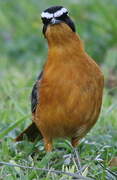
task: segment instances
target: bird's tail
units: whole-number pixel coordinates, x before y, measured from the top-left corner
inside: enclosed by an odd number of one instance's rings
[[[25,134],[27,136],[28,140],[33,142],[38,136],[39,140],[41,140],[43,138],[41,133],[33,121],[31,124],[31,125],[28,126],[22,133],[18,135],[15,139],[16,143],[18,141],[22,141]]]

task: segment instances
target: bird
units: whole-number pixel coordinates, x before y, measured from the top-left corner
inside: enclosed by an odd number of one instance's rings
[[[47,59],[44,66],[42,71],[38,77],[33,87],[31,97],[32,123],[20,135],[16,137],[16,141],[22,141],[25,133],[29,139],[29,140],[34,141],[36,137],[43,138],[46,152],[51,152],[53,148],[53,140],[58,138],[62,138],[64,139],[69,138],[72,146],[76,153],[76,148],[80,141],[92,128],[98,119],[100,112],[102,104],[103,93],[104,83],[104,76],[98,64],[86,53],[83,42],[80,37],[76,31],[75,25],[69,14],[68,10],[62,6],[53,6],[48,8],[42,12],[41,17],[43,25],[43,34],[47,41],[48,45],[48,52]],[[77,156],[78,160],[79,163],[79,156]],[[80,162],[79,165],[80,168]]]

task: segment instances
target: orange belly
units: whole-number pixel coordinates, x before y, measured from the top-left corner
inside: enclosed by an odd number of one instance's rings
[[[40,130],[44,138],[46,138],[46,137],[50,139],[62,137],[78,138],[79,139],[83,137],[91,128],[95,123],[98,118],[100,111],[102,100],[102,89],[103,80],[99,77],[96,79],[92,77],[91,76],[89,71],[89,76],[87,79],[86,73],[83,79],[83,82],[81,76],[79,76],[78,71],[73,73],[72,74],[73,79],[70,80],[69,75],[69,71],[67,71],[63,74],[63,78],[61,77],[60,79],[60,74],[59,70],[55,73],[56,75],[53,79],[51,74],[51,79],[48,73],[42,81],[42,84],[40,88],[40,102],[37,108],[35,122]],[[59,75],[58,77],[57,75],[58,73]]]

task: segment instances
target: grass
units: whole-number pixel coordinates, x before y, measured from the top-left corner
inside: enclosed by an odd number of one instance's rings
[[[18,134],[31,122],[30,97],[32,87],[37,77],[43,66],[46,55],[47,47],[41,31],[42,27],[40,17],[41,11],[47,7],[52,5],[61,4],[68,8],[75,22],[77,31],[78,31],[82,39],[84,40],[87,52],[99,63],[102,68],[105,75],[106,82],[111,76],[110,72],[114,72],[114,76],[116,83],[117,56],[117,23],[116,18],[117,14],[116,7],[117,3],[116,0],[108,1],[110,0],[82,0],[77,1],[67,0],[62,1],[58,0],[51,2],[48,0],[40,2],[37,0],[15,0],[5,0],[0,2],[0,54],[1,52],[0,59],[0,161],[8,162],[12,164],[19,164],[23,166],[33,166],[37,168],[46,168],[60,170],[67,172],[75,173],[77,170],[75,162],[70,158],[72,155],[72,149],[68,140],[56,140],[54,143],[54,152],[47,154],[44,149],[43,141],[36,141],[35,143],[31,143],[26,140],[18,143],[14,143],[13,138]],[[117,178],[113,173],[117,173],[117,167],[109,167],[110,160],[117,157],[117,99],[117,87],[105,86],[102,111],[99,119],[95,126],[81,142],[79,146],[79,150],[82,166],[87,165],[88,167],[83,174],[96,180],[116,180]],[[73,179],[73,178],[64,174],[60,174],[11,166],[0,164],[0,180],[51,180]]]

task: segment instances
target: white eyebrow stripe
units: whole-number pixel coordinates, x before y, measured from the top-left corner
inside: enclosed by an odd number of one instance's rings
[[[59,17],[65,13],[68,12],[66,8],[63,8],[54,13],[54,17]]]
[[[50,19],[54,17],[59,17],[65,13],[67,13],[68,12],[66,8],[63,8],[59,10],[53,14],[54,13],[42,12],[41,17],[44,18]]]
[[[42,12],[41,17],[44,18],[50,19],[53,18],[53,14],[46,12]]]

